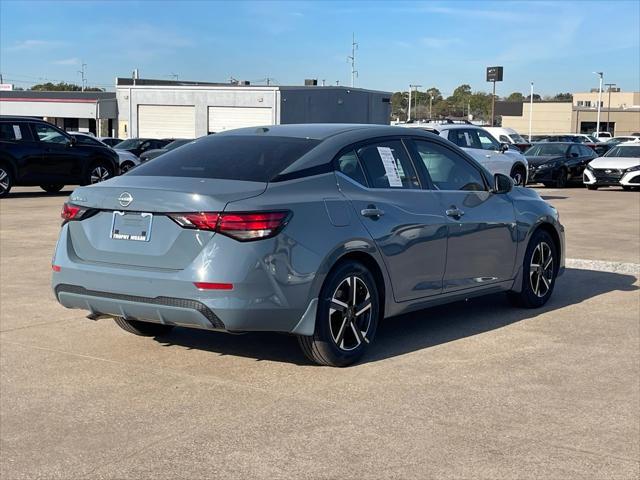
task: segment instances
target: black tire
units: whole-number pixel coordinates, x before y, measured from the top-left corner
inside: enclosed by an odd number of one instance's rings
[[[544,187],[547,188],[553,188],[554,186],[553,184],[549,183],[543,183]]]
[[[99,161],[94,163],[88,168],[83,181],[82,185],[89,185],[97,183],[112,178],[114,175],[113,167],[109,164],[103,161]]]
[[[60,191],[64,188],[64,185],[60,184],[50,184],[48,185],[40,185],[41,189],[48,193],[56,193]]]
[[[562,168],[559,173],[559,175],[555,183],[555,187],[558,188],[564,188],[567,186],[568,180],[568,172],[566,168]]]
[[[514,185],[519,186],[524,186],[526,181],[527,173],[525,168],[521,165],[517,165],[513,167],[510,175],[514,182]]]
[[[12,170],[4,165],[0,164],[0,198],[6,197],[9,193],[14,184],[14,180]]]
[[[126,173],[128,171],[136,165],[132,162],[127,161],[120,165],[120,170],[122,174]]]
[[[337,265],[328,275],[321,290],[317,311],[315,330],[313,336],[298,336],[299,344],[307,358],[320,365],[343,367],[350,365],[359,360],[367,348],[374,340],[380,313],[379,305],[380,299],[375,279],[369,270],[359,262],[346,261]],[[352,285],[356,285],[356,302],[352,301]],[[358,306],[363,313],[357,316]],[[345,304],[348,308],[342,309]],[[331,308],[337,306],[341,309]]]
[[[524,258],[523,265],[522,284],[520,292],[510,292],[510,296],[512,300],[516,305],[527,308],[537,308],[543,306],[548,300],[553,292],[558,270],[559,260],[556,246],[550,234],[543,230],[537,230],[530,239]],[[542,270],[532,271],[533,265],[542,265]],[[550,254],[552,261],[550,265],[545,268]]]
[[[598,189],[598,186],[596,185],[586,185],[587,189],[590,190],[594,191]]]
[[[634,190],[634,187],[630,186],[626,186],[624,185],[622,186],[623,190],[627,191],[631,191]]]
[[[136,320],[127,320],[122,317],[115,317],[114,320],[117,325],[127,332],[140,336],[146,336],[151,337],[162,336],[170,332],[173,328],[173,326],[164,324],[145,322]]]

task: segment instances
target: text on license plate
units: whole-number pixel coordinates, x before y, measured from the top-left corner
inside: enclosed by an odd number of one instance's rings
[[[153,217],[152,213],[129,212],[113,211],[112,225],[110,234],[110,238],[118,240],[125,240],[147,242],[150,238]]]

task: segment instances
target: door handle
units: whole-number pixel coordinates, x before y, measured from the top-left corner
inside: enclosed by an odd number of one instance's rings
[[[452,208],[446,210],[445,212],[447,216],[458,219],[462,217],[464,215],[464,211],[461,210],[456,207],[450,207]]]
[[[361,210],[361,215],[365,217],[375,218],[379,218],[380,216],[384,215],[384,211],[381,210],[377,208],[373,205],[370,205],[366,208]]]

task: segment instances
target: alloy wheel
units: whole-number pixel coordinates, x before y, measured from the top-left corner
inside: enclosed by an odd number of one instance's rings
[[[369,290],[363,280],[357,276],[350,276],[340,283],[334,293],[329,306],[329,327],[332,338],[338,348],[344,351],[350,351],[359,347],[363,342],[368,343],[367,334],[371,325],[371,298]]]
[[[9,178],[7,171],[2,168],[0,168],[0,194],[2,194],[6,192],[10,187]]]
[[[514,183],[517,186],[522,186],[524,181],[524,176],[520,170],[519,170],[515,172],[513,177]]]
[[[109,171],[105,167],[101,166],[97,166],[92,169],[90,177],[90,183],[93,184],[106,180],[110,177]]]
[[[549,291],[553,280],[554,268],[552,251],[549,245],[545,242],[540,242],[533,251],[531,259],[529,272],[530,278],[530,283],[532,290],[537,297],[544,297]]]

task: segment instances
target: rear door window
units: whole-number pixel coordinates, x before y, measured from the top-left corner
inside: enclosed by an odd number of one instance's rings
[[[50,126],[45,124],[35,123],[33,126],[36,134],[40,142],[58,144],[64,144],[68,142],[68,138],[63,133],[56,129]]]
[[[270,181],[317,145],[320,141],[313,139],[270,136],[248,135],[214,135],[201,138],[180,148],[172,150],[130,171],[127,175],[190,177],[265,182]]]
[[[362,163],[367,176],[369,185],[374,188],[413,189],[419,189],[420,185],[414,168],[404,146],[400,140],[391,140],[368,144],[357,149],[357,154]]]
[[[0,125],[0,140],[17,141],[26,141],[30,140],[29,132],[25,125],[15,122],[2,122]]]

